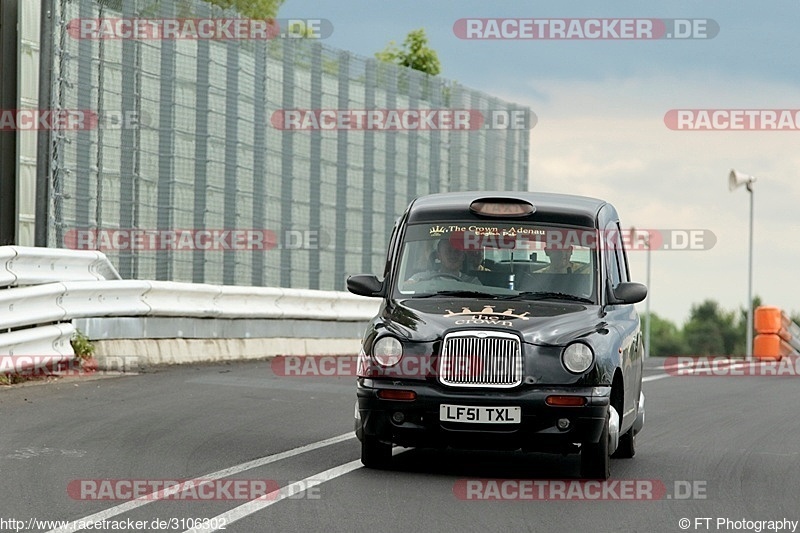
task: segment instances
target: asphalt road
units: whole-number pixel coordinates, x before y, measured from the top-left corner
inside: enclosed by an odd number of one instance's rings
[[[797,377],[667,377],[658,360],[650,360],[646,373],[647,418],[634,459],[612,461],[612,485],[606,485],[606,500],[578,480],[578,457],[535,454],[398,449],[390,472],[361,468],[358,443],[352,435],[355,390],[352,378],[293,378],[274,376],[269,362],[163,368],[134,376],[72,379],[0,389],[0,531],[54,529],[28,520],[106,520],[102,530],[185,531],[198,519],[231,532],[297,531],[665,531],[755,531],[756,524],[717,522],[718,518],[736,520],[800,520],[800,422]],[[98,481],[82,494],[79,480],[207,480],[215,477],[242,484],[250,496],[258,482],[289,486],[276,498],[231,500],[223,490],[221,500],[142,499],[137,501],[84,499],[103,494]],[[476,499],[504,481],[506,501]],[[548,494],[550,498],[516,497],[513,489],[534,484],[533,496]],[[621,487],[645,487],[636,498]],[[678,527],[681,518],[691,519],[688,530]],[[464,499],[464,487],[472,483],[471,499]]]

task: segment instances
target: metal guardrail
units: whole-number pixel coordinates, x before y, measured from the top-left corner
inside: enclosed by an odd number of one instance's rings
[[[74,357],[74,352],[70,343],[70,339],[75,331],[74,326],[70,323],[60,323],[18,330],[0,335],[0,357],[9,352],[8,355],[58,355]]]
[[[115,279],[121,279],[119,273],[102,252],[61,249],[14,246],[0,246],[0,287],[12,287],[41,284],[51,282],[76,281],[95,281]]]
[[[75,357],[70,340],[76,329],[68,320],[67,311],[62,305],[65,292],[64,282],[73,281],[95,283],[107,280],[120,280],[119,273],[102,252],[14,246],[1,246],[0,254],[0,355],[51,355]]]
[[[277,319],[314,320],[355,322],[366,321],[375,315],[379,304],[376,300],[340,292],[263,287],[224,286],[161,281],[122,280],[102,253],[67,250],[0,246],[0,286],[7,288],[0,290],[0,355],[74,355],[69,340],[74,331],[71,321],[75,319],[107,317],[157,317]]]

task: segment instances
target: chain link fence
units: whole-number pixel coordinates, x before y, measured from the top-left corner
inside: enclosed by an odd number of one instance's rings
[[[435,192],[480,189],[520,190],[527,188],[529,129],[410,129],[394,131],[363,129],[288,130],[275,127],[273,118],[282,110],[318,110],[425,109],[531,111],[452,82],[324,46],[318,39],[208,39],[76,38],[75,25],[88,19],[185,18],[211,19],[237,16],[199,0],[164,2],[149,0],[55,0],[52,108],[95,112],[98,127],[53,132],[49,148],[48,246],[98,248],[106,252],[123,277],[225,284],[342,290],[347,273],[382,272],[388,236],[397,217],[415,196]],[[240,245],[217,249],[198,237],[237,229],[247,235]],[[146,235],[135,243],[136,232]]]

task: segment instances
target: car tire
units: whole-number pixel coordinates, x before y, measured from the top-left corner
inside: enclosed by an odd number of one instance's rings
[[[368,468],[379,469],[386,469],[390,465],[392,457],[392,445],[380,441],[374,437],[364,435],[361,444],[361,461],[364,466]]]
[[[616,451],[612,454],[612,458],[621,458],[626,459],[633,458],[636,452],[635,448],[636,434],[633,425],[627,432],[620,437],[618,446]]]
[[[581,477],[585,479],[600,479],[605,480],[610,477],[609,435],[608,427],[609,419],[607,414],[599,441],[596,443],[583,443],[580,455],[580,467]]]

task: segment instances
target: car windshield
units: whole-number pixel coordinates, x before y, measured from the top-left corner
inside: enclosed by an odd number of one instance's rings
[[[402,248],[399,267],[396,277],[395,294],[397,298],[442,297],[463,296],[467,297],[555,299],[596,303],[596,233],[593,229],[526,223],[497,222],[485,223],[449,221],[445,223],[412,224],[407,228]]]

